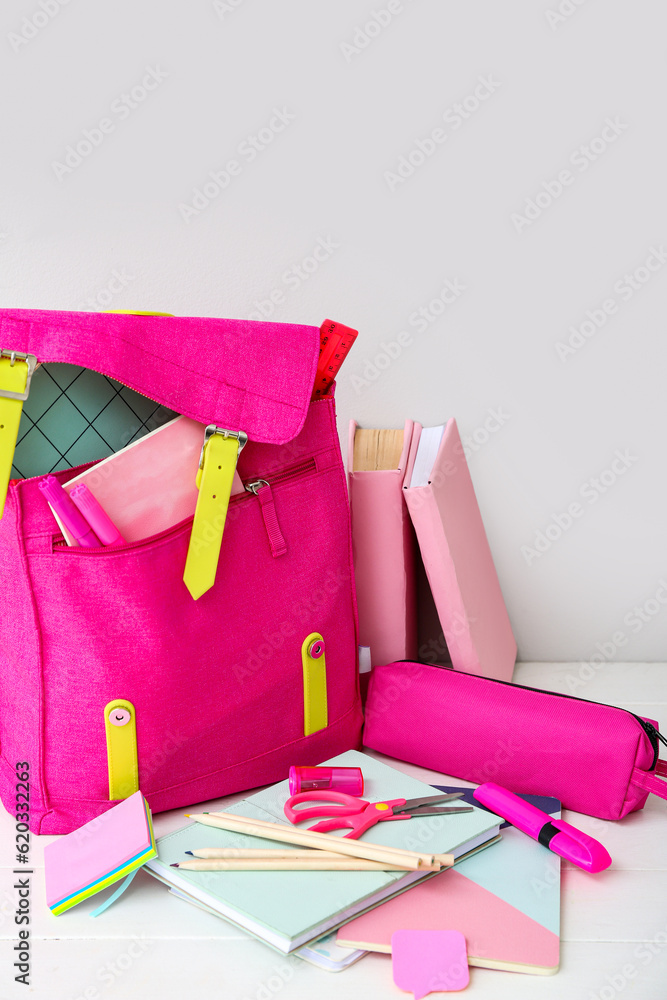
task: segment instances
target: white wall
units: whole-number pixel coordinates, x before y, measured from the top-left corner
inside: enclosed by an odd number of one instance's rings
[[[667,283],[667,245],[665,113],[667,12],[663,3],[583,0],[392,0],[390,24],[377,28],[389,1],[258,0],[85,3],[81,0],[6,0],[0,13],[2,110],[0,303],[15,307],[153,309],[183,314],[249,317],[274,289],[283,294],[273,318],[319,324],[328,315],[362,332],[339,382],[341,431],[352,414],[365,426],[401,425],[406,414],[428,425],[454,415],[474,446],[470,466],[523,659],[591,659],[599,642],[607,659],[665,660],[667,643],[667,559],[665,437],[665,307]],[[241,166],[226,188],[196,214],[178,208],[232,158]],[[448,280],[466,289],[422,330],[410,323],[413,312],[436,298]],[[556,350],[607,299],[616,311],[563,360]],[[437,128],[442,141],[409,178],[395,181],[399,160]],[[56,163],[105,117],[109,131],[80,164],[64,171]],[[581,515],[541,554],[531,555],[535,537],[575,502]],[[293,269],[322,241],[335,247],[305,281]],[[245,139],[271,124],[282,129],[250,163]],[[410,342],[382,373],[373,360],[403,331]],[[123,95],[141,83],[149,67],[156,71],[143,101],[125,105]],[[464,121],[454,109],[480,86],[485,97]],[[541,190],[543,207],[532,222],[512,221]],[[566,169],[570,182],[551,200],[542,186]],[[630,456],[605,475],[605,493],[588,484],[612,467],[618,452]],[[593,143],[592,160],[580,152],[606,131],[608,142]],[[636,271],[640,283],[634,292],[622,276]],[[356,32],[368,22],[370,42]]]

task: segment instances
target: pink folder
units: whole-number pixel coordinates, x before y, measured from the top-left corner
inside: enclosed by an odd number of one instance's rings
[[[128,543],[140,541],[163,531],[194,515],[198,494],[196,478],[201,450],[204,440],[205,425],[184,416],[179,416],[103,460],[94,464],[63,485],[68,493],[78,483],[85,483]],[[243,492],[243,485],[236,473],[231,493]],[[77,544],[65,527],[59,523],[69,545]]]
[[[412,437],[413,421],[407,420],[405,424],[403,449],[397,470],[353,471],[354,439],[357,426],[355,421],[350,421],[348,463],[349,490],[352,515],[352,536],[359,623],[359,644],[370,647],[371,665],[383,664],[400,659],[414,659],[417,654],[415,559],[415,543],[409,515],[403,498],[402,486]]]
[[[409,487],[422,428],[419,423],[414,424],[405,475],[403,493],[413,523],[428,579],[453,667],[461,671],[511,681],[517,650],[455,419],[450,419],[447,423],[427,486]]]

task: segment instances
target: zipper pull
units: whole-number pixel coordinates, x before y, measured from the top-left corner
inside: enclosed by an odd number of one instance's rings
[[[287,553],[287,547],[277,516],[271,486],[266,480],[259,479],[244,485],[246,490],[258,497],[272,555],[274,559]]]
[[[645,728],[653,733],[663,744],[667,745],[667,739],[664,735],[660,733],[658,729],[650,723],[645,723]]]

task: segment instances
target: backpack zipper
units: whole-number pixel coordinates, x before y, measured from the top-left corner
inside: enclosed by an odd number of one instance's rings
[[[261,478],[243,483],[247,492],[256,496],[260,502],[260,508],[272,557],[277,558],[287,553],[287,544],[282,532],[275,507],[272,486],[301,475],[310,470],[316,470],[316,461],[312,459],[290,468],[267,479]]]
[[[193,517],[188,517],[177,524],[145,540],[115,545],[86,548],[79,546],[69,546],[61,534],[53,535],[53,550],[55,551],[87,556],[103,555],[109,552],[140,548],[144,545],[167,538],[179,531],[191,521]],[[254,479],[243,482],[246,492],[234,494],[230,498],[230,505],[249,500],[252,495],[257,495],[262,490],[301,476],[307,473],[316,471],[317,464],[314,458],[290,467],[264,479]],[[278,536],[271,534],[265,516],[265,522],[272,552],[275,544],[276,556],[281,554]],[[274,499],[271,493],[270,500]]]
[[[651,767],[647,770],[654,771],[659,757],[659,741],[667,746],[667,738],[656,729],[651,723],[626,709],[577,697],[559,692],[547,691],[529,686],[501,680],[494,678],[483,678],[488,682],[510,686],[543,694],[575,700],[589,704],[596,704],[629,714],[638,722],[648,737],[654,752],[654,757]],[[414,662],[424,666],[430,666],[439,669],[446,669],[455,670],[454,666],[448,665],[425,663],[421,661],[400,660],[394,662],[401,662],[405,663]]]

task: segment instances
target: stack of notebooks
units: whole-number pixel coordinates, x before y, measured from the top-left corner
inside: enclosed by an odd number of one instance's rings
[[[350,423],[349,474],[354,559],[359,617],[359,640],[362,647],[369,647],[372,666],[406,658],[451,664],[455,669],[503,680],[511,680],[516,654],[516,646],[456,423],[452,418],[444,425],[426,428],[408,419],[403,430],[364,430]],[[431,623],[422,611],[430,605],[433,612]]]
[[[317,940],[353,917],[438,873],[419,871],[236,871],[202,872],[173,868],[173,864],[189,860],[186,852],[204,848],[243,847],[272,848],[275,842],[193,823],[157,841],[158,857],[147,863],[146,869],[187,900],[229,920],[285,954]],[[411,850],[451,854],[459,859],[496,841],[501,819],[477,807],[468,813],[378,823],[361,836],[364,841]],[[326,762],[327,766],[362,767],[365,780],[364,799],[377,802],[389,798],[414,798],[434,794],[431,787],[354,750]],[[287,824],[283,807],[290,794],[287,779],[230,807],[227,811],[244,817]]]

